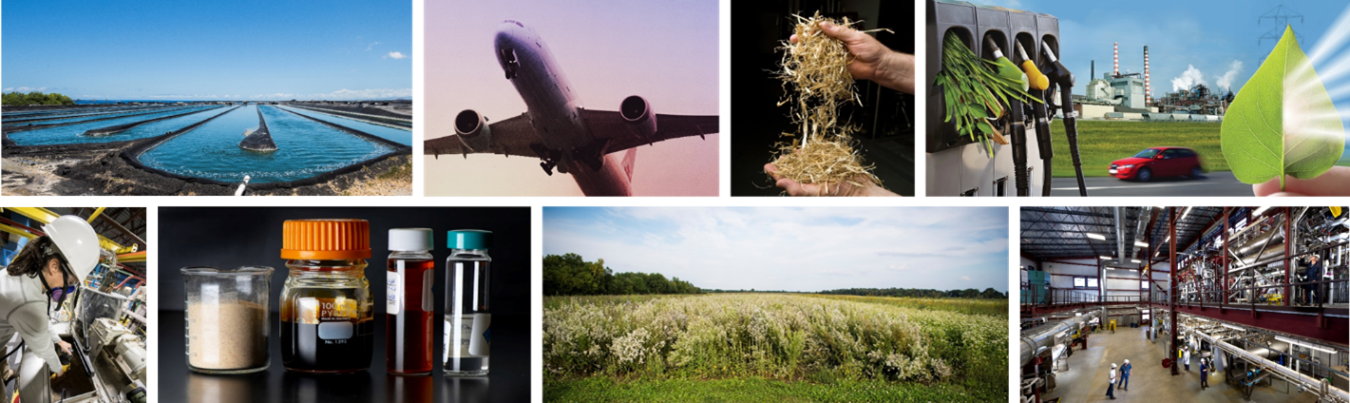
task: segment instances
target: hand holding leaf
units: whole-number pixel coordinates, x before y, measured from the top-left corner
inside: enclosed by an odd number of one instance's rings
[[[1299,45],[1291,28],[1287,27],[1284,35],[1264,62],[1238,94],[1226,115],[1221,128],[1221,146],[1226,159],[1237,179],[1249,184],[1259,184],[1278,177],[1283,191],[1286,176],[1302,179],[1311,179],[1329,170],[1341,157],[1345,144],[1343,123],[1322,82]]]

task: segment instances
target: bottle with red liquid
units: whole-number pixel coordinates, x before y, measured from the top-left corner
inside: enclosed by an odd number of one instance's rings
[[[401,228],[389,230],[389,249],[388,268],[386,274],[386,318],[387,340],[386,346],[387,372],[396,375],[429,375],[433,369],[433,328],[434,302],[432,288],[435,276],[435,262],[430,252],[433,248],[433,236],[431,228]]]

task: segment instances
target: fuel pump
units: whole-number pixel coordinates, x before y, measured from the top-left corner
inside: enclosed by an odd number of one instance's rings
[[[1029,85],[1029,92],[1044,102],[1031,104],[1040,155],[1043,165],[1042,197],[1050,197],[1052,178],[1053,149],[1051,139],[1051,131],[1049,123],[1049,114],[1047,106],[1050,102],[1051,91],[1047,91],[1051,84],[1047,76],[1042,73],[1036,66],[1033,60],[1029,57],[1019,41],[1015,46],[1020,57],[1024,60],[1022,65],[1028,77]]]
[[[1049,79],[1052,88],[1047,89],[1046,95],[1052,95],[1056,86],[1060,94],[1061,102],[1059,106],[1051,105],[1050,114],[1054,114],[1054,108],[1058,107],[1063,110],[1065,130],[1076,175],[1080,196],[1086,197],[1087,193],[1081,166],[1081,162],[1077,140],[1076,113],[1073,108],[1072,97],[1072,89],[1074,82],[1074,76],[1067,68],[1060,63],[1048,43],[1043,43],[1042,49],[1047,58],[1047,62],[1041,69]],[[1049,96],[1045,101],[1049,102]]]
[[[1027,139],[1023,114],[1023,103],[1015,98],[1010,97],[1008,101],[1010,114],[1010,130],[1012,138],[1012,155],[1014,166],[1014,174],[1017,197],[1029,196],[1030,188],[1027,166]],[[1003,57],[1002,52],[995,42],[992,37],[986,37],[986,43],[1000,63],[1006,63],[1013,70],[1017,70],[1014,63]],[[1025,86],[1027,75],[1023,72],[1022,79]]]

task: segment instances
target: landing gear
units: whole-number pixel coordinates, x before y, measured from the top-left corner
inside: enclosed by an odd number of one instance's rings
[[[540,164],[541,168],[550,176],[552,176],[554,168],[558,166],[557,159],[558,153],[548,149],[541,144],[535,143],[530,145],[530,147],[542,161]]]

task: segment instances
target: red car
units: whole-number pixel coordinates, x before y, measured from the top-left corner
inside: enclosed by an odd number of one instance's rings
[[[1195,179],[1200,179],[1204,172],[1201,167],[1201,159],[1197,153],[1189,148],[1177,147],[1154,147],[1142,151],[1132,157],[1115,161],[1109,166],[1109,174],[1114,177],[1123,180],[1133,179],[1142,182],[1147,182],[1155,177],[1178,176],[1185,176]]]

